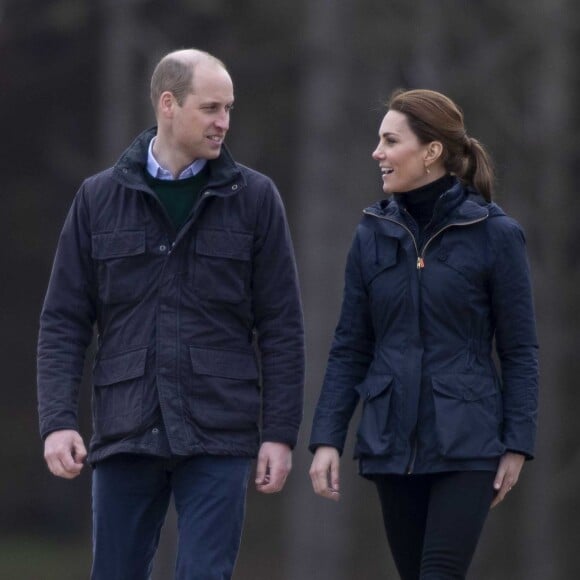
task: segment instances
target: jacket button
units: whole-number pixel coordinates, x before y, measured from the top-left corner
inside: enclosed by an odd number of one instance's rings
[[[162,244],[162,245],[159,246],[159,250],[162,252],[165,252],[167,250],[167,246]]]
[[[157,435],[159,433],[159,429],[156,427],[154,427],[151,432],[153,433],[151,434]]]
[[[234,191],[237,190],[238,186],[237,184],[233,184],[231,189]]]

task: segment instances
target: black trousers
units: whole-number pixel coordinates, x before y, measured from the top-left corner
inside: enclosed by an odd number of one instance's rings
[[[496,473],[489,471],[459,471],[424,475],[378,475],[373,478],[379,494],[387,537],[396,566],[402,580],[464,580],[471,561],[494,495],[493,482]]]

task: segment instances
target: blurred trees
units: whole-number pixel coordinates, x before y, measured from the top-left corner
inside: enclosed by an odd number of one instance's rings
[[[306,449],[312,415],[340,303],[345,255],[362,208],[382,194],[377,166],[370,158],[387,95],[396,87],[427,87],[443,91],[463,105],[468,132],[487,144],[498,164],[498,200],[526,229],[534,277],[541,344],[542,388],[538,459],[526,465],[518,491],[491,516],[470,577],[477,579],[568,579],[580,576],[580,557],[574,544],[580,528],[580,501],[575,493],[580,479],[578,361],[578,233],[573,224],[579,205],[572,178],[579,161],[575,141],[580,119],[574,104],[580,92],[578,65],[580,6],[572,0],[532,0],[526,3],[485,0],[474,4],[452,0],[383,1],[283,0],[176,0],[169,5],[158,0],[0,0],[0,44],[3,206],[1,257],[5,273],[2,285],[2,350],[5,384],[2,414],[4,476],[1,480],[0,561],[18,538],[27,538],[31,560],[39,559],[38,577],[49,578],[48,563],[33,547],[56,536],[70,545],[88,546],[90,525],[89,473],[74,482],[57,481],[46,474],[36,428],[34,355],[38,316],[60,227],[80,179],[113,162],[137,132],[155,122],[148,101],[149,76],[159,56],[172,49],[195,45],[214,53],[228,64],[236,86],[236,108],[228,142],[237,159],[274,177],[285,200],[295,240],[303,290],[308,338],[308,378],[304,425],[286,493],[272,498],[249,493],[247,523],[238,566],[239,580],[286,580],[371,578],[393,576],[372,486],[357,477],[349,444],[342,461],[342,501],[336,505],[312,496],[307,473],[311,457]],[[88,389],[83,402],[83,427],[88,437]],[[1,577],[19,577],[1,569]],[[169,577],[166,564],[158,577]]]

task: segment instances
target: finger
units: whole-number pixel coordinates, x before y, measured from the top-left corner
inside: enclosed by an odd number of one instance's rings
[[[82,440],[74,442],[73,451],[73,460],[78,464],[83,464],[87,456],[87,451],[84,444]]]
[[[316,494],[322,497],[336,501],[338,501],[339,497],[338,486],[336,489],[330,485],[329,479],[333,479],[329,472],[331,468],[326,466],[326,464],[322,465],[313,464],[310,472],[313,488]]]
[[[269,480],[268,469],[268,457],[265,455],[259,455],[258,458],[256,470],[256,476],[255,481],[256,485],[263,485],[267,484]]]
[[[47,459],[47,464],[50,472],[56,476],[67,479],[71,479],[78,476],[83,468],[83,464],[76,464],[71,461],[70,464],[65,463],[61,457],[57,456],[54,456]]]
[[[81,472],[83,468],[83,464],[76,464],[74,468],[70,468],[62,471],[60,475],[60,477],[67,479],[73,479],[77,477]]]
[[[339,462],[332,462],[330,470],[330,486],[331,490],[338,493],[340,488]]]
[[[278,479],[266,482],[257,486],[257,490],[262,493],[267,494],[271,494],[276,493],[282,490],[285,483],[285,479]]]
[[[490,507],[493,508],[500,504],[500,503],[504,501],[510,488],[506,487],[507,486],[502,486],[502,487],[493,500]]]
[[[63,477],[71,479],[79,475],[83,467],[82,461],[77,463],[71,452],[66,452],[59,455],[58,459],[62,467],[60,474],[59,473],[60,477]]]
[[[258,491],[262,493],[268,494],[278,492],[281,488],[281,483],[279,478],[273,478],[271,473],[267,479],[257,486]]]
[[[327,471],[325,467],[313,462],[310,471],[310,476],[314,492],[319,495],[323,493],[327,485]]]
[[[493,501],[492,500],[491,508],[496,506],[503,501],[504,501],[509,492],[512,491],[514,484],[507,474],[503,479],[502,484]]]
[[[505,470],[501,464],[497,472],[494,482],[494,489],[499,492],[504,484],[505,474]]]
[[[290,471],[290,466],[286,467],[282,464],[272,461],[271,460],[269,467],[269,475],[267,483],[259,487],[259,490],[264,493],[275,493],[281,491],[283,488]]]

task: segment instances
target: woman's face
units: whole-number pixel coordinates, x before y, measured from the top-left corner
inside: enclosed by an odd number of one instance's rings
[[[422,144],[409,126],[406,115],[398,111],[389,110],[382,121],[379,131],[379,143],[372,155],[373,159],[379,162],[383,181],[383,192],[388,193],[401,193],[415,189],[435,180],[440,176],[438,171],[427,173],[426,162],[429,156],[429,144]]]

